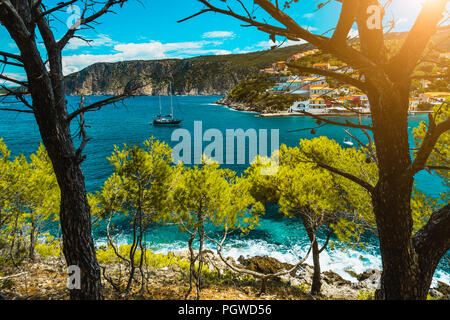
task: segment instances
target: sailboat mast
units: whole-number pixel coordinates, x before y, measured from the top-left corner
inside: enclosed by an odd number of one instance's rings
[[[170,85],[170,90],[169,95],[170,93],[171,110],[171,116],[173,119],[173,104],[172,89],[172,85],[171,81],[169,81]]]

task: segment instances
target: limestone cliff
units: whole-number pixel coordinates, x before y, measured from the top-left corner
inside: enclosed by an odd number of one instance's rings
[[[112,95],[121,93],[129,82],[138,83],[138,95],[155,95],[160,94],[164,95],[168,94],[169,81],[172,82],[174,95],[224,95],[241,81],[250,78],[262,68],[266,67],[277,61],[287,59],[295,53],[311,49],[311,45],[307,44],[245,54],[214,56],[205,56],[186,59],[176,59],[141,61],[128,61],[113,63],[97,63],[66,77],[67,95]]]

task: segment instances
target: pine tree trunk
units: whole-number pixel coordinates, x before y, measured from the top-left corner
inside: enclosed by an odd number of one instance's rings
[[[383,269],[380,287],[376,295],[376,299],[399,300],[422,299],[427,297],[419,293],[416,287],[418,276],[418,265],[411,239],[412,233],[412,226],[410,206],[410,193],[402,190],[408,190],[407,185],[403,185],[399,181],[393,185],[392,183],[382,181],[377,188],[373,200],[374,211],[376,215],[380,245],[380,250],[383,263]]]
[[[198,262],[197,283],[197,300],[200,300],[202,287],[202,280],[203,258],[203,250],[205,234],[204,225],[204,219],[201,212],[198,214],[199,228],[198,226],[199,240],[199,245]]]
[[[312,282],[311,287],[311,294],[316,295],[320,294],[321,286],[321,272],[319,256],[319,249],[317,241],[315,241],[313,245],[312,251],[313,253],[313,260],[314,270]]]
[[[85,186],[85,179],[81,169],[81,162],[76,152],[70,132],[69,125],[63,118],[66,114],[60,114],[55,110],[66,110],[65,100],[59,101],[60,105],[56,105],[50,94],[46,95],[42,89],[38,86],[31,88],[35,110],[35,115],[42,139],[52,163],[61,193],[60,221],[63,241],[63,252],[68,266],[75,265],[79,267],[81,272],[81,289],[73,289],[70,293],[71,299],[82,300],[94,300],[103,299],[101,289],[101,275],[95,252],[95,248],[91,232],[91,211],[88,203]],[[51,111],[55,112],[49,115]]]
[[[31,217],[31,222],[30,237],[29,254],[29,258],[32,263],[35,259],[35,253],[36,239],[35,235],[36,229],[36,223],[34,217]]]
[[[321,278],[320,257],[320,251],[319,247],[315,233],[316,233],[317,227],[313,226],[311,221],[308,217],[307,213],[305,214],[306,211],[312,211],[312,208],[301,208],[300,211],[301,219],[307,233],[308,237],[312,244],[313,264],[314,269],[312,282],[311,287],[311,294],[316,295],[320,294],[321,286]],[[313,212],[309,214],[314,214]]]
[[[376,99],[372,97],[371,101],[379,101],[371,106],[379,112],[373,112],[374,139],[379,163],[379,180],[372,195],[373,208],[377,224],[383,268],[380,287],[376,294],[376,298],[380,299],[397,300],[422,299],[423,295],[419,293],[416,287],[418,272],[418,266],[412,241],[413,222],[410,204],[413,184],[413,176],[407,170],[411,164],[409,145],[407,112],[408,108],[408,94],[403,94],[385,91]]]

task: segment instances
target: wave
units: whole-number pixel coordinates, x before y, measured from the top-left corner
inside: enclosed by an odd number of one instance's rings
[[[360,274],[369,269],[375,269],[382,270],[382,264],[381,259],[377,252],[378,249],[374,246],[369,246],[364,249],[326,249],[320,255],[321,271],[333,271],[346,280],[356,283],[357,279],[350,275],[346,270]],[[285,263],[295,264],[306,255],[309,248],[309,243],[305,241],[296,245],[287,245],[272,243],[264,240],[254,239],[230,239],[224,246],[223,250],[224,256],[229,256],[236,260],[241,256],[245,258],[249,258],[257,256],[265,256],[274,258]],[[155,253],[161,253],[166,254],[170,252],[180,252],[187,251],[187,242],[182,240],[177,240],[172,242],[162,243],[146,242],[147,247]],[[450,273],[438,268],[433,276],[432,287],[436,287],[438,281],[450,284]],[[125,244],[129,243],[126,236],[120,236],[116,240],[119,245]],[[207,242],[204,249],[215,251],[217,247],[212,243]],[[100,239],[96,240],[96,245],[106,244],[106,239]],[[304,262],[313,267],[312,255]]]

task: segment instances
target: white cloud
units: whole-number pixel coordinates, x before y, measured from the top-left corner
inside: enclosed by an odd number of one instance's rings
[[[65,50],[75,50],[84,47],[111,47],[119,43],[113,40],[107,35],[103,34],[99,34],[96,38],[88,38],[86,39],[90,41],[85,41],[79,38],[72,38],[68,44],[65,48]]]
[[[271,40],[267,40],[269,41],[262,41],[256,44],[255,47],[267,49],[269,49],[274,46],[285,47],[294,45],[298,45],[306,43],[307,42],[303,40],[297,41],[288,40],[283,42],[284,41],[278,41],[274,42]]]
[[[301,27],[309,31],[317,31],[318,29],[318,28],[310,26],[305,25]]]
[[[99,55],[85,54],[66,56],[63,57],[63,71],[65,75],[79,71],[84,68],[92,64],[100,62],[114,62],[123,61],[123,58],[120,53],[115,54]]]
[[[305,14],[301,17],[309,19],[313,17],[314,15],[314,13],[307,13]]]
[[[27,79],[26,74],[24,73],[3,73],[3,75],[9,78],[19,81],[26,81]],[[2,85],[13,86],[18,86],[18,84],[13,82],[11,82],[4,80],[0,80],[0,84]]]
[[[211,31],[203,34],[203,38],[234,38],[235,36],[235,34],[233,32],[229,31]]]
[[[409,20],[406,18],[403,17],[399,18],[396,22],[397,25],[400,24],[407,22]]]
[[[130,60],[148,60],[172,58],[183,58],[195,55],[204,55],[209,54],[220,55],[231,54],[231,51],[207,47],[220,45],[222,42],[212,41],[182,42],[174,43],[164,43],[157,41],[152,41],[141,43],[124,43],[113,45],[114,53],[98,55],[94,54],[82,54],[63,56],[63,66],[64,74],[68,74],[79,71],[84,68],[95,63],[102,62],[114,62]]]
[[[349,38],[358,38],[359,36],[359,31],[356,29],[351,29],[348,35]]]
[[[4,73],[4,75],[10,78],[12,78],[18,80],[26,80],[27,78],[26,74],[24,73]]]
[[[236,48],[231,52],[234,54],[243,54],[251,52],[251,51],[250,47],[245,48],[247,49],[241,50],[240,48]]]

